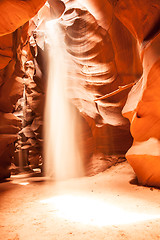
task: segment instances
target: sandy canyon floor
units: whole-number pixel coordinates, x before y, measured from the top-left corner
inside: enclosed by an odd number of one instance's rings
[[[112,167],[104,172],[91,177],[85,177],[56,183],[51,181],[44,181],[44,179],[39,177],[29,177],[21,175],[13,177],[9,182],[0,183],[0,239],[3,240],[84,240],[119,240],[123,239],[136,240],[156,240],[160,239],[160,189],[143,187],[129,183],[135,176],[133,171],[127,162],[122,163]]]

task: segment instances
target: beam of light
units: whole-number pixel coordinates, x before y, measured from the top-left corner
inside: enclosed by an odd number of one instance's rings
[[[57,20],[53,20],[46,23],[46,31],[48,34],[48,41],[50,44],[50,52],[49,59],[50,63],[49,70],[49,74],[47,88],[45,112],[44,150],[45,168],[45,176],[53,178],[56,180],[63,180],[71,178],[83,176],[83,166],[81,158],[81,154],[78,148],[77,144],[76,135],[76,131],[77,121],[75,113],[70,104],[68,98],[68,91],[67,93],[68,85],[68,62],[67,58],[63,44],[63,35],[62,35],[58,25]]]
[[[67,57],[65,54],[63,43],[63,36],[60,31],[57,20],[54,20],[46,22],[46,31],[48,34],[48,41],[50,44],[50,54],[49,58],[50,60],[49,73],[45,111],[45,145],[44,149],[45,165],[45,173],[46,177],[50,177],[56,180],[65,180],[65,179],[83,176],[83,166],[80,152],[77,145],[76,136],[76,125],[77,121],[75,113],[72,109],[70,104],[68,100],[67,90],[68,86],[68,64]]]
[[[160,218],[160,214],[148,214],[137,212],[129,211],[124,208],[108,203],[101,199],[95,197],[87,196],[64,195],[60,195],[49,199],[41,200],[41,203],[47,204],[49,208],[51,208],[58,217],[68,220],[72,222],[76,222],[88,225],[92,225],[100,227],[111,225],[130,224],[149,220],[158,219]]]

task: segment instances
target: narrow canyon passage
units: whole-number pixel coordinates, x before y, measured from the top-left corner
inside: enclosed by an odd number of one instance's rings
[[[19,0],[0,1],[0,156],[0,240],[160,240],[160,89],[160,0],[154,0]]]
[[[0,188],[0,192],[1,196],[0,201],[0,224],[1,226],[0,239],[11,240],[70,240],[101,240],[134,239],[156,240],[160,239],[160,230],[159,226],[160,222],[159,193],[159,189],[151,188],[130,184],[130,182],[135,176],[133,170],[127,162],[125,162],[112,167],[104,172],[91,177],[86,177],[73,179],[63,182],[44,181],[42,177],[34,177],[21,175],[13,177],[7,182],[1,183]]]

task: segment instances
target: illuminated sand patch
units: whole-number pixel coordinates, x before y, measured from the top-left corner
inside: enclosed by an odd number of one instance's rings
[[[72,222],[76,222],[84,224],[97,226],[100,227],[111,225],[129,224],[134,223],[150,220],[159,219],[160,215],[152,214],[147,214],[138,212],[133,212],[126,209],[117,205],[112,204],[96,197],[93,197],[85,195],[79,196],[66,194],[68,195],[62,195],[56,196],[52,198],[44,200],[41,200],[41,204],[42,203],[48,204],[49,208],[54,210],[54,214],[61,218],[66,219]]]

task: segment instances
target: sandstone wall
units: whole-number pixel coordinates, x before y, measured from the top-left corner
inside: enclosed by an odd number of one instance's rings
[[[129,118],[131,123],[131,133],[134,139],[133,145],[127,154],[127,158],[134,170],[138,178],[140,184],[160,187],[160,151],[159,138],[160,126],[159,122],[160,118],[159,111],[160,108],[159,103],[159,90],[160,80],[159,76],[160,68],[160,33],[159,35],[160,27],[160,2],[156,0],[148,1],[138,0],[140,1],[122,1],[124,0],[118,2],[115,8],[115,14],[137,39],[139,48],[139,55],[140,55],[143,68],[143,74],[140,80],[133,88],[129,94],[125,108],[123,110],[123,115]]]
[[[126,156],[135,171],[140,183],[146,185],[160,186],[159,167],[159,95],[160,37],[159,33],[160,9],[159,0],[103,0],[63,1],[58,0],[54,1],[50,0],[52,18],[59,18],[59,24],[64,38],[66,54],[70,68],[68,83],[68,93],[71,103],[78,109],[77,113],[81,119],[83,128],[80,134],[82,138],[78,140],[83,148],[87,159],[91,160],[94,155],[104,160],[109,154],[125,154],[132,143],[131,133],[134,141]],[[40,163],[42,154],[42,133],[46,75],[45,68],[47,64],[44,58],[44,50],[42,46],[45,41],[40,38],[36,40],[33,31],[38,28],[40,20],[46,17],[50,19],[50,14],[46,8],[31,22],[28,32],[28,24],[22,25],[33,17],[45,1],[26,1],[0,1],[1,17],[5,20],[0,23],[0,138],[0,179],[9,175],[8,168],[14,155],[14,144],[17,139],[17,134],[21,128],[20,137],[24,136],[25,141],[16,147],[27,150],[29,164],[36,166]],[[27,111],[25,118],[25,125],[22,130],[22,121],[15,112],[17,101],[23,96],[24,84],[25,83]],[[87,142],[84,148],[84,138]],[[123,108],[123,116],[121,112]]]
[[[16,103],[18,99],[22,97],[23,91],[23,73],[21,70],[21,63],[20,59],[21,57],[20,50],[22,45],[21,38],[23,34],[23,29],[20,29],[11,34],[0,37],[1,47],[1,73],[0,96],[0,113],[1,117],[0,124],[0,167],[1,169],[0,174],[0,178],[7,177],[10,175],[9,171],[9,167],[12,159],[14,155],[14,143],[17,138],[17,134],[21,128],[21,119],[14,115],[13,114]]]
[[[22,96],[24,87],[25,70],[23,64],[23,57],[24,59],[23,49],[28,42],[28,24],[25,23],[32,17],[36,14],[40,7],[42,7],[45,1],[12,1],[9,0],[5,1],[0,1],[0,15],[1,19],[0,28],[0,179],[10,176],[10,172],[9,168],[12,161],[13,163],[15,156],[15,142],[17,141],[18,137],[17,133],[21,130],[22,126],[22,119],[16,115],[15,111],[17,102]],[[22,26],[24,23],[26,25]]]
[[[114,16],[113,22],[109,30],[107,30],[101,27],[95,18],[86,8],[75,1],[70,2],[72,3],[67,3],[65,12],[59,22],[65,39],[65,44],[69,57],[69,64],[70,68],[69,75],[69,97],[74,104],[78,109],[87,122],[91,130],[95,147],[94,153],[97,154],[101,153],[105,156],[116,154],[125,154],[125,153],[131,145],[132,139],[129,130],[129,122],[122,116],[121,111],[125,103],[130,88],[104,100],[99,100],[95,102],[94,99],[99,98],[116,90],[121,86],[131,83],[139,79],[142,73],[142,68],[136,45],[136,41],[134,38],[122,23]]]

